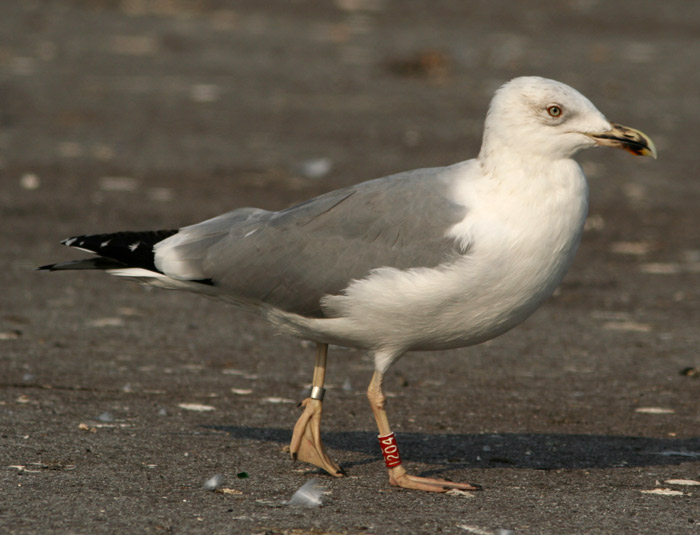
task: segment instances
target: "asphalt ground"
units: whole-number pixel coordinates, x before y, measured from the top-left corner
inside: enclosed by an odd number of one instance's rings
[[[699,295],[700,4],[686,1],[543,1],[538,3],[380,0],[292,1],[77,0],[0,3],[0,532],[9,534],[214,533],[686,534],[700,532],[700,489],[686,483],[700,480],[698,345]],[[243,205],[277,209],[326,191],[393,172],[466,160],[478,152],[483,118],[493,90],[508,79],[525,73],[555,78],[576,87],[614,121],[644,130],[658,144],[658,162],[610,150],[590,151],[579,158],[591,184],[591,214],[576,262],[557,293],[528,322],[493,342],[465,350],[407,355],[388,373],[389,414],[409,471],[481,484],[484,490],[467,496],[432,495],[389,487],[364,392],[373,366],[364,353],[335,347],[330,350],[324,426],[326,445],[350,476],[336,480],[290,460],[285,450],[313,365],[313,346],[275,334],[259,320],[198,296],[144,288],[95,273],[37,273],[35,266],[80,255],[58,245],[60,239],[80,233],[179,227]],[[288,505],[294,491],[314,477],[327,491],[319,508]],[[216,473],[222,477],[218,493],[202,487]]]

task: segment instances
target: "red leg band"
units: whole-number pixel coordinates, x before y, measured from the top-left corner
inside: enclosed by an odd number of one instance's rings
[[[379,436],[378,438],[387,469],[388,468],[392,468],[401,465],[401,460],[399,452],[394,433],[393,432],[385,436]]]

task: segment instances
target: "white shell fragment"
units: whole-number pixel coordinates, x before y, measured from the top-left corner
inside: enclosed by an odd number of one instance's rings
[[[616,242],[611,245],[611,252],[619,254],[632,255],[644,255],[650,252],[653,248],[653,243],[642,241],[640,242]]]
[[[151,200],[159,202],[168,202],[174,199],[175,195],[172,189],[165,187],[154,187],[148,189],[146,193],[147,197]]]
[[[475,535],[495,535],[492,531],[480,528],[476,526],[464,525],[458,525],[457,527]]]
[[[603,324],[603,329],[608,330],[620,331],[637,332],[649,332],[652,330],[652,326],[649,324],[631,321],[610,321]]]
[[[446,495],[455,496],[465,497],[470,498],[474,498],[475,496],[473,492],[455,488],[450,490],[445,493]]]
[[[634,410],[638,413],[651,414],[672,414],[676,412],[672,409],[657,407],[640,407]]]
[[[308,507],[319,507],[322,503],[322,497],[326,489],[320,485],[317,479],[313,478],[306,483],[296,491],[289,502],[289,505],[296,505]]]
[[[651,454],[656,455],[669,456],[692,457],[700,457],[700,452],[688,451],[665,450],[658,452],[651,452]]]
[[[327,175],[331,170],[333,166],[333,163],[331,159],[327,157],[311,158],[303,162],[299,166],[299,171],[304,177],[312,179],[320,179]]]
[[[13,331],[0,332],[0,340],[15,340],[20,338],[21,336],[21,331],[15,330],[11,330]]]
[[[694,486],[700,486],[700,481],[693,480],[687,479],[668,479],[670,480],[665,480],[664,483],[671,485]]]
[[[268,397],[260,399],[263,402],[276,404],[285,403],[296,403],[294,400],[286,398],[276,397]]]
[[[125,324],[123,319],[119,317],[106,317],[102,318],[99,318],[87,321],[87,325],[91,327],[99,327],[97,328],[106,327],[121,327]]]
[[[214,411],[215,407],[208,405],[193,403],[179,403],[178,407],[185,410],[195,411],[202,412]]]
[[[475,535],[512,535],[515,531],[508,529],[500,528],[495,531],[492,531],[475,526],[465,525],[458,525],[457,527]]]
[[[665,263],[658,262],[654,263],[647,263],[640,266],[640,271],[645,274],[664,275],[674,275],[680,273],[682,270],[680,265],[676,263]]]
[[[221,89],[219,86],[212,84],[196,84],[190,88],[190,96],[192,101],[200,103],[205,103],[216,102],[220,97],[221,93]]]
[[[223,476],[220,474],[216,474],[207,480],[203,485],[204,490],[214,491],[220,487],[223,481]]]
[[[104,176],[99,179],[99,186],[102,191],[119,192],[130,192],[135,191],[138,187],[139,183],[135,178],[123,176]]]
[[[641,493],[646,494],[658,495],[669,496],[682,496],[686,494],[681,491],[674,490],[667,488],[656,488],[649,490],[642,490]]]
[[[24,173],[20,179],[20,186],[27,190],[37,190],[40,186],[40,179],[36,174],[32,173]]]

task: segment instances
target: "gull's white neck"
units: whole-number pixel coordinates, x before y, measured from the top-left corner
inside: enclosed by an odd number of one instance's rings
[[[472,283],[473,299],[491,303],[489,324],[499,326],[496,330],[486,333],[486,338],[504,331],[526,318],[551,294],[561,281],[572,262],[580,241],[588,207],[587,182],[577,163],[571,159],[550,160],[531,157],[526,160],[515,158],[500,158],[496,175],[484,171],[492,168],[475,159],[471,166],[482,169],[477,178],[471,173],[465,173],[463,181],[456,180],[454,194],[469,209],[466,218],[451,229],[450,234],[469,247],[467,255],[475,261],[469,264],[469,276]],[[484,296],[473,288],[484,288]]]
[[[470,210],[464,220],[452,229],[451,235],[460,237],[463,242],[478,244],[476,233],[480,238],[499,237],[507,241],[530,243],[535,239],[539,240],[531,245],[537,249],[547,243],[560,250],[568,248],[571,241],[578,243],[588,210],[588,187],[584,176],[579,166],[573,159],[565,158],[554,160],[533,155],[519,157],[518,153],[510,153],[507,157],[481,158],[471,161],[470,172],[464,174],[465,180],[455,180],[454,196]],[[474,167],[478,167],[478,178],[474,178]]]

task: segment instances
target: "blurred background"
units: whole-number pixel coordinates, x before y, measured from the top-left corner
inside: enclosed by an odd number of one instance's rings
[[[492,93],[502,83],[520,74],[556,78],[580,90],[614,121],[643,128],[656,140],[663,164],[633,162],[608,154],[584,155],[590,178],[607,177],[595,190],[623,188],[629,181],[660,194],[684,198],[697,182],[688,177],[698,135],[698,40],[700,5],[693,2],[670,3],[586,0],[546,1],[518,8],[506,1],[337,0],[333,1],[99,0],[27,1],[2,5],[0,61],[0,142],[6,206],[24,173],[33,173],[44,188],[59,180],[62,190],[81,196],[87,216],[98,192],[129,187],[126,183],[99,186],[102,175],[132,177],[142,189],[162,204],[205,188],[212,214],[238,204],[226,188],[322,190],[420,166],[440,165],[473,157],[479,147],[483,118]],[[634,169],[634,177],[609,181],[612,172],[629,174],[627,165]],[[607,172],[607,162],[614,160],[616,171]]]

